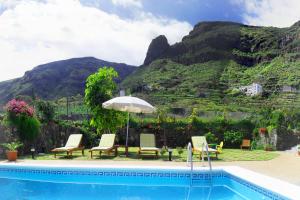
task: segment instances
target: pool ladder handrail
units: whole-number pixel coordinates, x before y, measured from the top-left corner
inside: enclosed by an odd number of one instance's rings
[[[209,168],[210,172],[212,171],[211,158],[210,160],[209,149],[208,151],[209,148],[207,143],[205,143],[207,144],[203,143],[202,148],[202,161],[204,164],[204,150],[205,152],[206,151],[208,163],[209,164]],[[205,151],[204,148],[205,147]]]
[[[193,171],[193,165],[192,150],[192,145],[189,141],[187,148],[187,153],[188,151],[187,158],[187,166],[190,167],[190,185],[192,185]]]

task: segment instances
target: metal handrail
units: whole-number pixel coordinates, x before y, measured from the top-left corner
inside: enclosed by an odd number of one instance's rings
[[[202,150],[201,152],[202,156],[201,154],[202,160],[202,166],[205,167],[204,162],[204,152],[206,152],[208,160],[209,168],[211,172],[212,170],[212,168],[211,161],[208,149],[209,149],[208,144],[204,143],[202,145]]]
[[[190,142],[188,143],[187,152],[188,150],[187,159],[187,166],[191,167],[190,168],[190,185],[192,185],[193,168],[193,164],[192,151],[192,146]]]
[[[212,171],[212,167],[210,158],[208,149],[208,147],[209,149],[208,144],[204,145],[206,146],[206,151],[208,160],[209,166],[210,171]]]

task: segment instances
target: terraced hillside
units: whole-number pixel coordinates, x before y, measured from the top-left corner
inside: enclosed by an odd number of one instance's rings
[[[135,95],[145,98],[157,105],[179,108],[199,108],[207,110],[222,110],[226,108],[230,110],[245,110],[262,107],[266,105],[277,106],[300,107],[298,99],[300,86],[300,21],[288,28],[260,27],[248,26],[241,24],[229,22],[204,22],[196,25],[193,30],[178,43],[170,46],[164,36],[156,37],[150,45],[143,65],[122,82],[122,86]],[[263,95],[259,97],[249,97],[236,90],[240,87],[252,84],[257,82],[263,86]],[[293,92],[281,92],[284,86],[293,88]],[[291,101],[288,95],[293,95],[295,100]]]

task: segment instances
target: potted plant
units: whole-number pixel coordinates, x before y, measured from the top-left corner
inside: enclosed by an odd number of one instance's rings
[[[176,149],[179,156],[180,156],[180,158],[183,153],[183,148],[181,147],[177,147]]]
[[[163,157],[167,152],[167,147],[165,146],[163,146],[160,151],[160,153]]]
[[[266,152],[267,151],[271,151],[275,150],[274,146],[271,144],[265,144],[264,148]]]
[[[17,149],[22,146],[24,145],[20,142],[18,141],[14,141],[16,142],[5,143],[1,145],[7,149],[6,153],[7,155],[7,159],[10,161],[16,161],[17,157],[17,153],[18,153]]]

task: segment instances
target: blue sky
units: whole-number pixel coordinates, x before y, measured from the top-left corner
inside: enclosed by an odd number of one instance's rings
[[[243,18],[242,16],[244,8],[243,4],[236,4],[229,0],[143,0],[141,2],[143,11],[151,13],[155,15],[169,18],[173,18],[182,21],[186,21],[193,25],[197,24],[198,22],[205,21],[226,21],[243,22]],[[100,7],[108,12],[116,14],[123,17],[132,18],[134,17],[134,9],[126,7],[115,6],[115,4],[110,0],[81,0],[82,4],[93,6]]]
[[[93,56],[107,61],[120,62],[140,66],[143,62],[150,42],[157,36],[162,34],[166,36],[170,44],[178,42],[191,31],[196,23],[203,21],[213,21],[218,20],[239,22],[252,25],[286,27],[291,25],[300,19],[300,0],[0,0],[0,71],[0,81],[23,76],[24,72],[40,64],[76,57]]]

